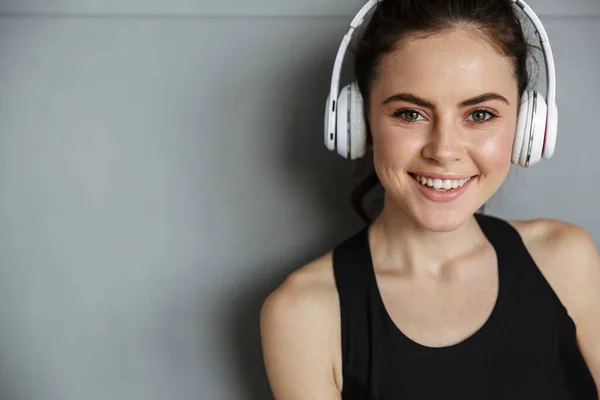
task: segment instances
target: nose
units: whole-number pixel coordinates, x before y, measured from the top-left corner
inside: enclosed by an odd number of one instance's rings
[[[428,134],[426,142],[423,148],[423,156],[427,159],[434,161],[442,166],[461,159],[464,153],[464,144],[461,139],[460,131],[456,124],[449,121],[442,121],[440,120],[433,124],[431,130]]]

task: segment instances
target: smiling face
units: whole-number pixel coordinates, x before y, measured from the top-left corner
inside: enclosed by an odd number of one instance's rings
[[[513,141],[516,129],[518,105],[518,89],[512,60],[499,53],[488,41],[468,30],[458,29],[422,38],[406,38],[401,47],[384,57],[371,87],[368,114],[373,143],[374,166],[386,193],[385,211],[405,213],[419,225],[433,231],[448,231],[456,229],[484,204],[499,188],[508,174]]]

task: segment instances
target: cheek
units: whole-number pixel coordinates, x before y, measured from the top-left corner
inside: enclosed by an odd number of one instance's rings
[[[375,126],[373,138],[372,137],[375,160],[383,165],[392,166],[397,166],[406,164],[414,157],[415,153],[418,153],[423,144],[421,142],[422,135],[417,134],[415,131],[407,130],[391,125]]]
[[[488,138],[477,145],[474,152],[477,156],[478,161],[482,168],[492,171],[503,171],[507,172],[510,167],[514,136],[514,128],[508,127],[497,133],[494,137]]]

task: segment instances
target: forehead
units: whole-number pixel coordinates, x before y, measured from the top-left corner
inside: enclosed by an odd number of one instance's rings
[[[410,37],[404,40],[401,46],[383,57],[373,87],[373,91],[385,92],[408,91],[435,99],[466,97],[490,91],[502,92],[510,96],[517,96],[517,86],[512,59],[502,54],[486,39],[472,30],[462,29],[453,30],[422,37]]]

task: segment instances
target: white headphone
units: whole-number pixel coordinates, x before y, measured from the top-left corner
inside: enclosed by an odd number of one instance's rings
[[[556,81],[554,60],[548,36],[542,23],[533,10],[522,0],[511,0],[513,5],[523,10],[534,25],[542,47],[546,66],[548,104],[538,91],[525,91],[521,97],[517,129],[513,146],[512,163],[528,167],[540,161],[542,157],[548,160],[555,151],[558,122],[556,99]],[[343,60],[354,32],[363,22],[368,13],[384,0],[369,0],[352,20],[348,33],[344,36],[338,51],[333,70],[330,92],[326,103],[325,122],[325,145],[329,149],[348,159],[355,159],[364,156],[367,150],[367,132],[363,111],[363,101],[356,80],[338,91]]]

